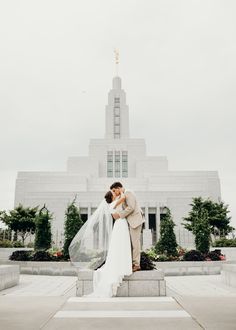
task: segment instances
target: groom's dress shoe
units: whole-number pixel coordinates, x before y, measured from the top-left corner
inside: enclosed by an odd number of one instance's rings
[[[133,271],[134,272],[141,270],[141,267],[137,265],[135,265],[135,267],[134,265],[132,269]]]

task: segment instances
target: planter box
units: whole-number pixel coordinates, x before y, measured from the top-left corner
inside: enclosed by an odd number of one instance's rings
[[[117,294],[118,297],[151,297],[166,296],[166,284],[164,278],[164,272],[159,270],[154,270],[152,271],[138,271],[129,276],[125,276],[125,277],[121,285],[118,289]],[[86,295],[91,293],[93,289],[93,271],[78,271],[78,278],[76,286],[76,295],[81,296]]]
[[[233,287],[236,287],[236,264],[226,264],[225,266],[224,264],[221,273],[222,281],[226,284]]]
[[[18,284],[19,284],[19,274],[20,276],[19,266],[17,265],[0,265],[0,291],[14,286]]]
[[[0,261],[5,261],[9,260],[10,255],[15,251],[22,250],[26,251],[30,251],[34,249],[32,248],[16,248],[12,247],[14,248],[0,248]]]
[[[4,264],[11,265],[18,265],[21,274],[45,275],[50,275],[69,276],[77,276],[78,272],[78,269],[69,262],[56,262],[50,261],[46,262],[40,261],[14,261],[8,260],[10,261],[4,262]]]
[[[223,264],[227,263],[227,261],[175,261],[171,262],[155,262],[157,269],[162,269],[165,275],[166,276],[173,276],[194,275],[213,275],[220,274],[222,269]]]

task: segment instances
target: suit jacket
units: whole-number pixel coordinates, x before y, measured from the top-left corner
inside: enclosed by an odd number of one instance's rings
[[[125,191],[125,194],[126,200],[123,204],[123,210],[122,210],[118,212],[121,218],[126,218],[130,226],[130,227],[135,228],[142,224],[144,221],[145,223],[145,219],[143,216],[142,211],[136,199],[136,196],[130,191]]]

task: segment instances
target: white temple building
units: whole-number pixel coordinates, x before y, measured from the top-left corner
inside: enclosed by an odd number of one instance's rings
[[[217,171],[169,171],[168,166],[168,161],[166,157],[160,156],[151,157],[146,154],[146,145],[144,139],[132,139],[129,134],[129,109],[126,103],[126,95],[121,85],[121,78],[117,76],[113,78],[112,87],[108,95],[108,104],[106,108],[106,130],[104,138],[90,140],[88,157],[70,157],[67,162],[67,172],[18,172],[15,195],[15,207],[20,203],[26,206],[46,205],[53,214],[52,226],[54,243],[60,245],[63,241],[64,219],[65,209],[77,194],[77,202],[84,220],[96,209],[111,184],[115,181],[121,181],[123,185],[134,191],[145,213],[146,221],[145,228],[152,230],[152,244],[159,238],[160,220],[165,210],[165,206],[170,208],[176,226],[175,229],[178,243],[184,247],[190,247],[193,243],[192,235],[182,227],[183,217],[187,216],[192,198],[200,196],[218,201],[221,197],[219,176]],[[151,232],[146,229],[146,233]]]

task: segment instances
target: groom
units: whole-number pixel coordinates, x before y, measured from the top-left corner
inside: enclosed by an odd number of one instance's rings
[[[125,201],[122,206],[123,210],[119,212],[113,214],[113,218],[116,219],[122,218],[126,218],[128,222],[131,240],[132,249],[133,269],[134,272],[141,269],[140,264],[141,244],[140,242],[142,225],[145,220],[142,214],[141,208],[139,206],[135,196],[131,191],[126,191],[120,182],[114,182],[110,187],[111,191],[117,196],[120,196],[123,191],[125,195]]]

